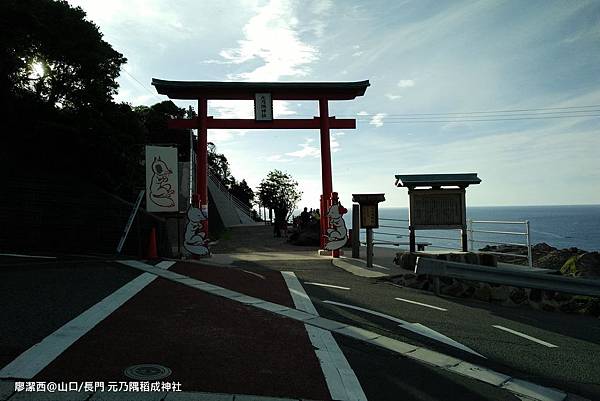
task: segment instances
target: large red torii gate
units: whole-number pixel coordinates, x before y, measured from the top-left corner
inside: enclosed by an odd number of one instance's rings
[[[197,193],[198,207],[203,208],[208,206],[208,193],[207,184],[208,176],[207,129],[320,129],[321,168],[322,172],[321,239],[325,235],[328,227],[327,215],[323,203],[331,200],[333,195],[330,144],[330,129],[356,129],[356,119],[337,119],[329,115],[328,102],[332,100],[351,100],[363,95],[370,84],[368,80],[355,82],[270,82],[266,83],[252,82],[179,81],[152,79],[152,84],[159,94],[167,95],[170,99],[191,100],[198,100],[198,117],[190,119],[176,119],[169,121],[168,128],[187,129],[198,129]],[[255,119],[216,119],[207,115],[208,100],[255,100],[258,94],[269,94],[272,100],[319,100],[319,116],[312,119],[272,119],[268,121],[259,121]],[[208,239],[208,224],[204,224],[205,235]],[[332,255],[337,256],[335,250]]]

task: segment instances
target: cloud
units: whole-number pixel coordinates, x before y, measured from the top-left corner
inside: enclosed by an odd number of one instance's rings
[[[415,83],[413,80],[409,79],[407,80],[400,80],[397,85],[399,86],[397,87],[404,88],[412,87],[416,84]]]
[[[395,100],[403,97],[400,95],[396,95],[388,93],[389,94],[385,94],[386,97],[391,100]]]
[[[267,157],[266,160],[270,162],[289,162],[293,160],[289,158],[285,158],[281,155],[276,154]]]
[[[360,116],[365,116],[369,115],[369,113],[365,111],[361,111],[356,114]]]
[[[228,78],[233,80],[266,81],[278,81],[281,77],[292,76],[306,76],[309,71],[308,65],[317,60],[319,53],[316,48],[302,41],[297,30],[299,23],[293,8],[290,4],[273,0],[259,10],[259,12],[243,27],[244,39],[238,41],[238,48],[223,49],[220,53],[221,57],[234,64],[242,64],[259,60],[264,63],[251,71],[228,74]]]
[[[376,127],[380,127],[384,125],[383,120],[386,115],[385,113],[378,113],[372,117],[370,122],[369,123],[370,125],[374,125]]]
[[[315,0],[311,5],[310,10],[313,15],[310,19],[308,26],[314,33],[316,37],[320,38],[324,36],[325,30],[327,23],[323,16],[327,15],[333,6],[333,0]]]
[[[302,148],[300,150],[293,152],[285,153],[286,156],[296,157],[299,158],[312,157],[316,158],[320,157],[320,149],[309,144],[314,141],[312,139],[308,139],[303,143],[298,145]]]
[[[224,130],[220,129],[218,130],[209,130],[208,133],[208,141],[217,144],[225,142],[230,141],[234,138],[235,134],[230,130]]]

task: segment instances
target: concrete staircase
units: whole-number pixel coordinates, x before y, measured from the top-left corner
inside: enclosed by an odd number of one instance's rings
[[[258,225],[262,224],[254,221],[251,216],[251,209],[237,198],[231,194],[225,186],[216,177],[209,173],[208,186],[209,192],[214,202],[213,204],[217,210],[224,227],[228,228],[233,227],[247,225]]]

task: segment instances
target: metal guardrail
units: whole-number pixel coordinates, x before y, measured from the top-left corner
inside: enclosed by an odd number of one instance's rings
[[[502,256],[508,256],[527,259],[529,268],[533,267],[532,250],[529,221],[510,221],[488,220],[468,220],[467,228],[468,240],[471,251],[476,251],[475,247],[475,243],[482,244],[521,246],[527,249],[527,255],[512,253],[488,251],[482,253],[487,253]],[[428,235],[416,235],[417,240],[423,241],[432,240],[457,241],[457,247],[436,244],[431,246],[437,248],[455,250],[460,249],[460,237],[453,238]],[[480,239],[474,239],[475,233],[485,234],[525,237],[525,243],[520,243],[507,240],[503,242],[490,240]],[[378,243],[398,246],[402,243],[396,240],[391,241],[385,238],[391,237],[400,238],[408,238],[408,233],[405,235],[394,233],[389,230],[384,231],[376,230],[372,232],[378,236],[384,236],[384,238],[377,238]],[[408,219],[379,218],[379,221],[385,223],[379,225],[379,228],[387,229],[408,230],[408,226],[402,225],[389,225],[397,222],[404,223],[409,223]],[[525,225],[524,232],[517,231],[496,229],[477,229],[473,227],[478,224],[495,225]]]
[[[229,189],[221,183],[219,179],[211,173],[209,172],[208,176],[219,189],[222,193],[223,192],[234,205],[245,214],[251,218],[252,218],[251,208],[236,197],[230,193]]]
[[[530,230],[530,224],[528,220],[522,221],[506,221],[484,220],[468,220],[468,224],[467,231],[469,239],[468,240],[471,250],[474,251],[474,243],[480,243],[500,245],[509,245],[526,247],[527,251],[527,255],[501,252],[496,252],[490,251],[486,253],[504,256],[510,256],[520,258],[527,258],[529,268],[533,267],[533,260]],[[524,236],[527,243],[501,242],[489,241],[475,240],[475,233],[479,233],[514,236]],[[512,231],[484,230],[478,230],[473,228],[473,224],[500,225],[524,225],[526,229],[522,232]]]
[[[493,267],[440,260],[428,258],[419,257],[416,264],[415,273],[469,280],[520,287],[562,292],[572,294],[600,297],[600,280],[592,280],[559,276],[520,268],[504,267]]]

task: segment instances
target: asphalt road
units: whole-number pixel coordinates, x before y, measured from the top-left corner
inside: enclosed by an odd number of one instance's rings
[[[539,311],[523,308],[512,308],[471,300],[437,297],[428,292],[399,287],[383,280],[363,278],[335,269],[303,270],[296,272],[320,314],[325,317],[355,324],[415,344],[419,343],[475,363],[543,385],[554,387],[593,399],[600,399],[600,367],[597,362],[600,358],[600,321],[596,318]],[[465,345],[483,355],[485,359],[409,332],[401,328],[397,323],[365,312],[323,302],[331,301],[360,307],[401,319],[408,322],[422,324]],[[505,330],[508,329],[549,343],[545,345]],[[345,287],[349,290],[306,284],[312,282]],[[445,309],[441,310],[394,299],[399,298]]]
[[[0,365],[4,366],[21,353],[48,335],[140,274],[139,271],[124,268],[120,265],[95,259],[76,258],[64,259],[36,259],[2,256],[0,260]]]
[[[199,279],[243,292],[246,288],[256,296],[278,302],[275,292],[281,291],[281,279],[276,270],[294,271],[320,314],[325,317],[349,323],[413,344],[433,349],[526,380],[584,396],[592,400],[600,399],[600,369],[596,363],[600,354],[600,325],[598,319],[499,306],[476,301],[436,297],[429,293],[400,287],[381,280],[358,277],[332,266],[326,258],[306,263],[296,260],[255,263],[241,262],[234,267],[199,270]],[[77,259],[51,260],[27,260],[3,257],[0,261],[0,312],[2,316],[0,327],[0,365],[4,365],[62,325],[139,275],[138,270],[109,262]],[[360,381],[368,398],[372,400],[517,400],[511,393],[477,381],[421,364],[358,341],[335,335],[337,341]],[[420,323],[471,348],[487,358],[483,358],[407,331],[391,320],[324,301],[334,302],[364,308],[412,323]],[[145,293],[150,301],[159,296],[162,303],[181,296],[178,285],[170,285],[152,295],[150,287],[131,300],[140,304],[139,313],[152,313],[157,322],[162,321],[159,307],[148,308],[149,302],[134,301]],[[172,349],[190,346],[191,337],[180,345],[175,332],[170,335]],[[175,265],[172,270],[194,277],[193,269]],[[555,346],[551,347],[493,326],[518,332]],[[347,289],[318,286],[313,283],[339,286]],[[181,313],[191,313],[186,306],[180,306]],[[112,329],[99,338],[111,338]],[[436,309],[406,301],[417,302],[442,309]],[[209,312],[217,314],[220,308],[212,307]],[[120,324],[136,320],[125,317]],[[207,302],[191,302],[201,306]],[[73,364],[65,362],[65,370]],[[140,348],[145,338],[140,336]],[[242,336],[251,338],[251,332]]]

